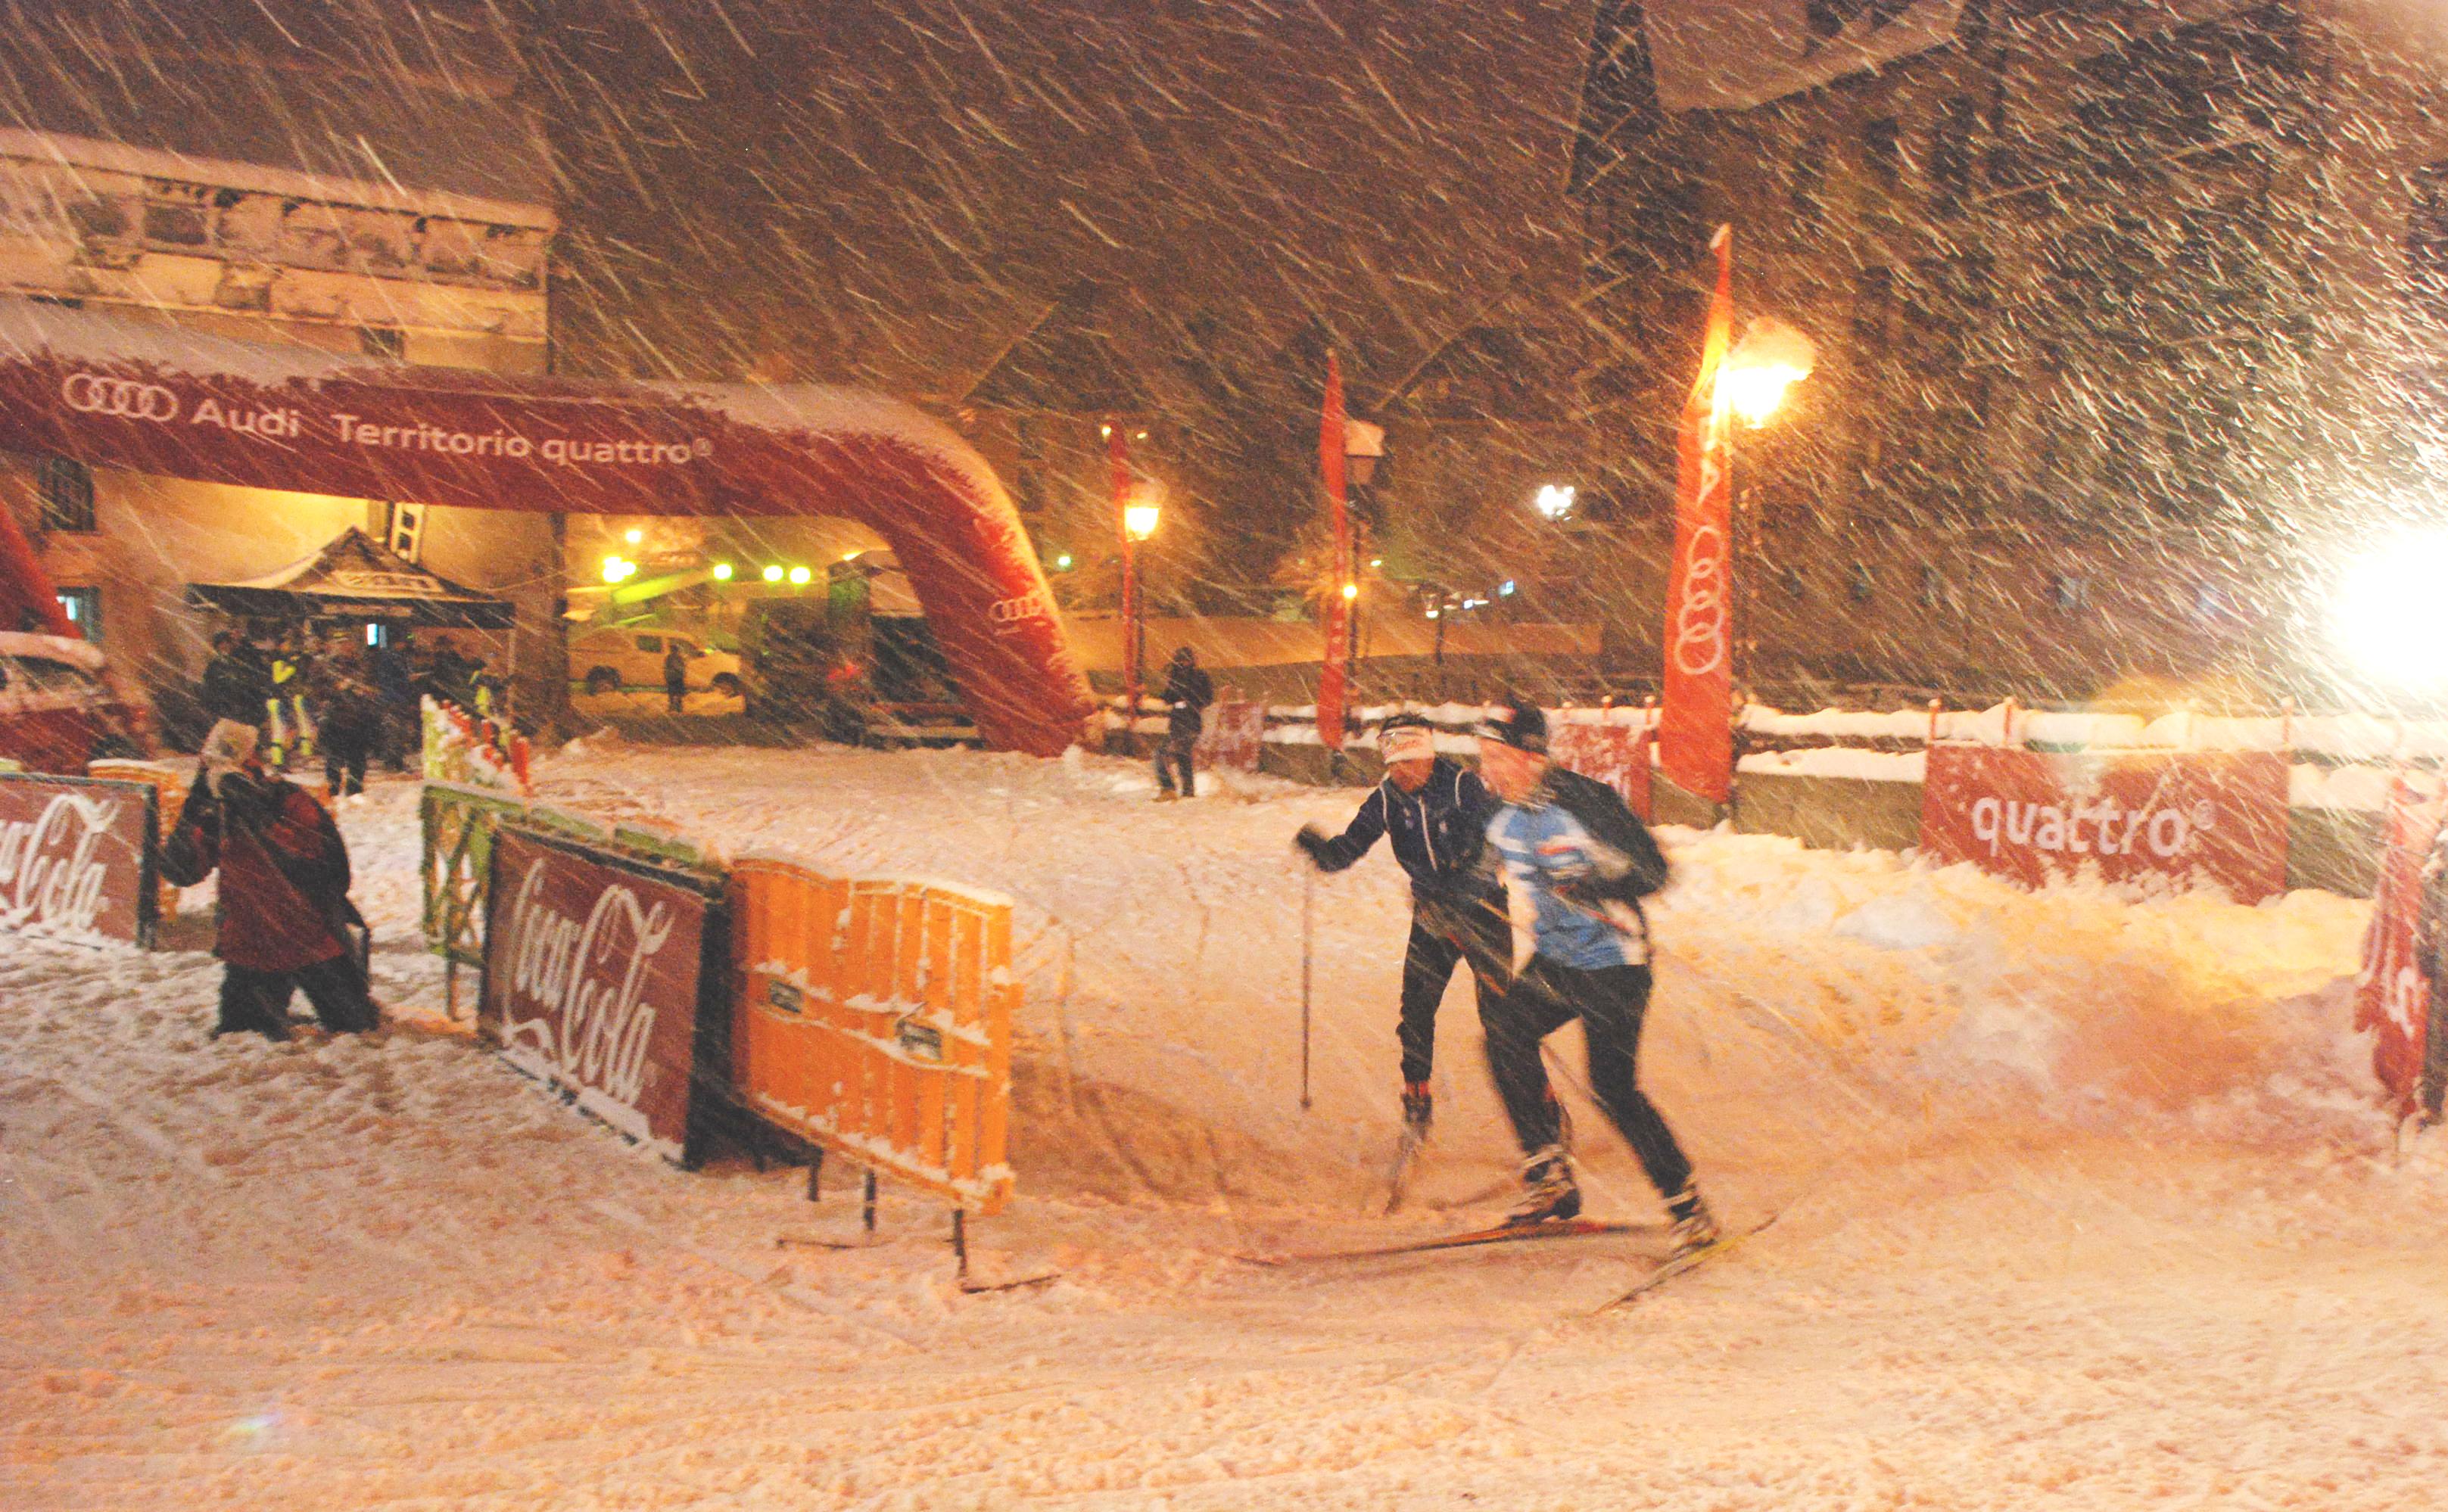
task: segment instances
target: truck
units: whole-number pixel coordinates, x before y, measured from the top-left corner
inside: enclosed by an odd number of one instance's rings
[[[750,710],[759,717],[783,722],[813,724],[828,740],[877,747],[977,745],[981,738],[961,699],[943,653],[894,555],[870,550],[832,565],[822,598],[766,599],[753,605],[741,633]]]

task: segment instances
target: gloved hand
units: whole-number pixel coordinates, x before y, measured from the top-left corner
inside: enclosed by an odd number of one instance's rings
[[[1603,890],[1603,883],[1593,873],[1585,871],[1556,880],[1552,885],[1554,895],[1568,906],[1593,913],[1601,913],[1608,899]]]
[[[1305,824],[1294,836],[1294,844],[1307,854],[1311,862],[1323,870],[1325,865],[1323,852],[1329,838],[1316,824]]]

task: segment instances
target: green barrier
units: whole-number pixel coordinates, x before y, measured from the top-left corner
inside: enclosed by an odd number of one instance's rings
[[[520,798],[499,792],[427,783],[421,794],[423,933],[429,949],[453,965],[482,967],[484,926],[493,837],[505,817],[525,813],[526,806]]]

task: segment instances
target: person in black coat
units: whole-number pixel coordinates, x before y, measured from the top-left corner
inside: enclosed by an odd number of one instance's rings
[[[1500,886],[1482,855],[1486,823],[1499,805],[1478,776],[1436,753],[1433,728],[1414,716],[1396,716],[1384,723],[1378,737],[1387,775],[1340,835],[1329,836],[1315,826],[1303,826],[1295,841],[1321,871],[1340,871],[1358,862],[1383,835],[1412,884],[1413,918],[1405,955],[1398,1036],[1406,1122],[1424,1133],[1433,1117],[1431,1085],[1436,1015],[1457,964],[1468,964],[1483,1008],[1502,990],[1506,923]]]
[[[660,664],[670,715],[679,715],[683,712],[687,686],[687,660],[677,640],[667,641],[667,650]]]
[[[1183,645],[1172,657],[1163,697],[1168,706],[1168,734],[1156,754],[1156,770],[1159,784],[1158,801],[1175,797],[1175,770],[1178,770],[1180,797],[1195,796],[1194,756],[1195,743],[1203,730],[1203,711],[1214,700],[1212,678],[1197,666],[1193,649]]]
[[[258,662],[246,656],[237,634],[224,630],[212,638],[213,656],[204,668],[199,691],[199,703],[215,721],[229,720],[251,725],[262,724],[271,689]]]

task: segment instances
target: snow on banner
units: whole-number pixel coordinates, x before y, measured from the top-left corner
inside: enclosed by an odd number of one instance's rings
[[[2371,921],[2365,936],[2362,967],[2356,980],[2355,1026],[2374,1031],[2373,1070],[2401,1116],[2415,1111],[2426,1099],[2436,1114],[2439,1093],[2436,1072],[2425,1085],[2424,1068],[2430,1048],[2432,984],[2420,951],[2425,886],[2424,866],[2440,833],[2448,800],[2434,782],[2419,789],[2402,772],[2392,780]]]
[[[90,944],[122,943],[151,948],[157,921],[158,793],[150,784],[30,775],[0,774],[0,929]]]
[[[707,1027],[720,1024],[720,1009],[707,1010],[728,975],[720,880],[642,863],[596,848],[505,827],[493,841],[478,1025],[515,1065],[573,1095],[580,1106],[674,1162],[692,1166],[700,1155],[701,1111],[694,1095],[701,1043]]]
[[[2249,905],[2285,892],[2288,830],[2286,762],[2278,753],[2155,753],[2144,755],[2066,755],[1941,743],[1928,750],[1921,831],[1922,851],[1942,864],[1969,862],[1991,873],[2034,889],[2092,867],[2109,883],[2158,882],[2171,891],[2207,882],[2223,888],[2236,900]]]

